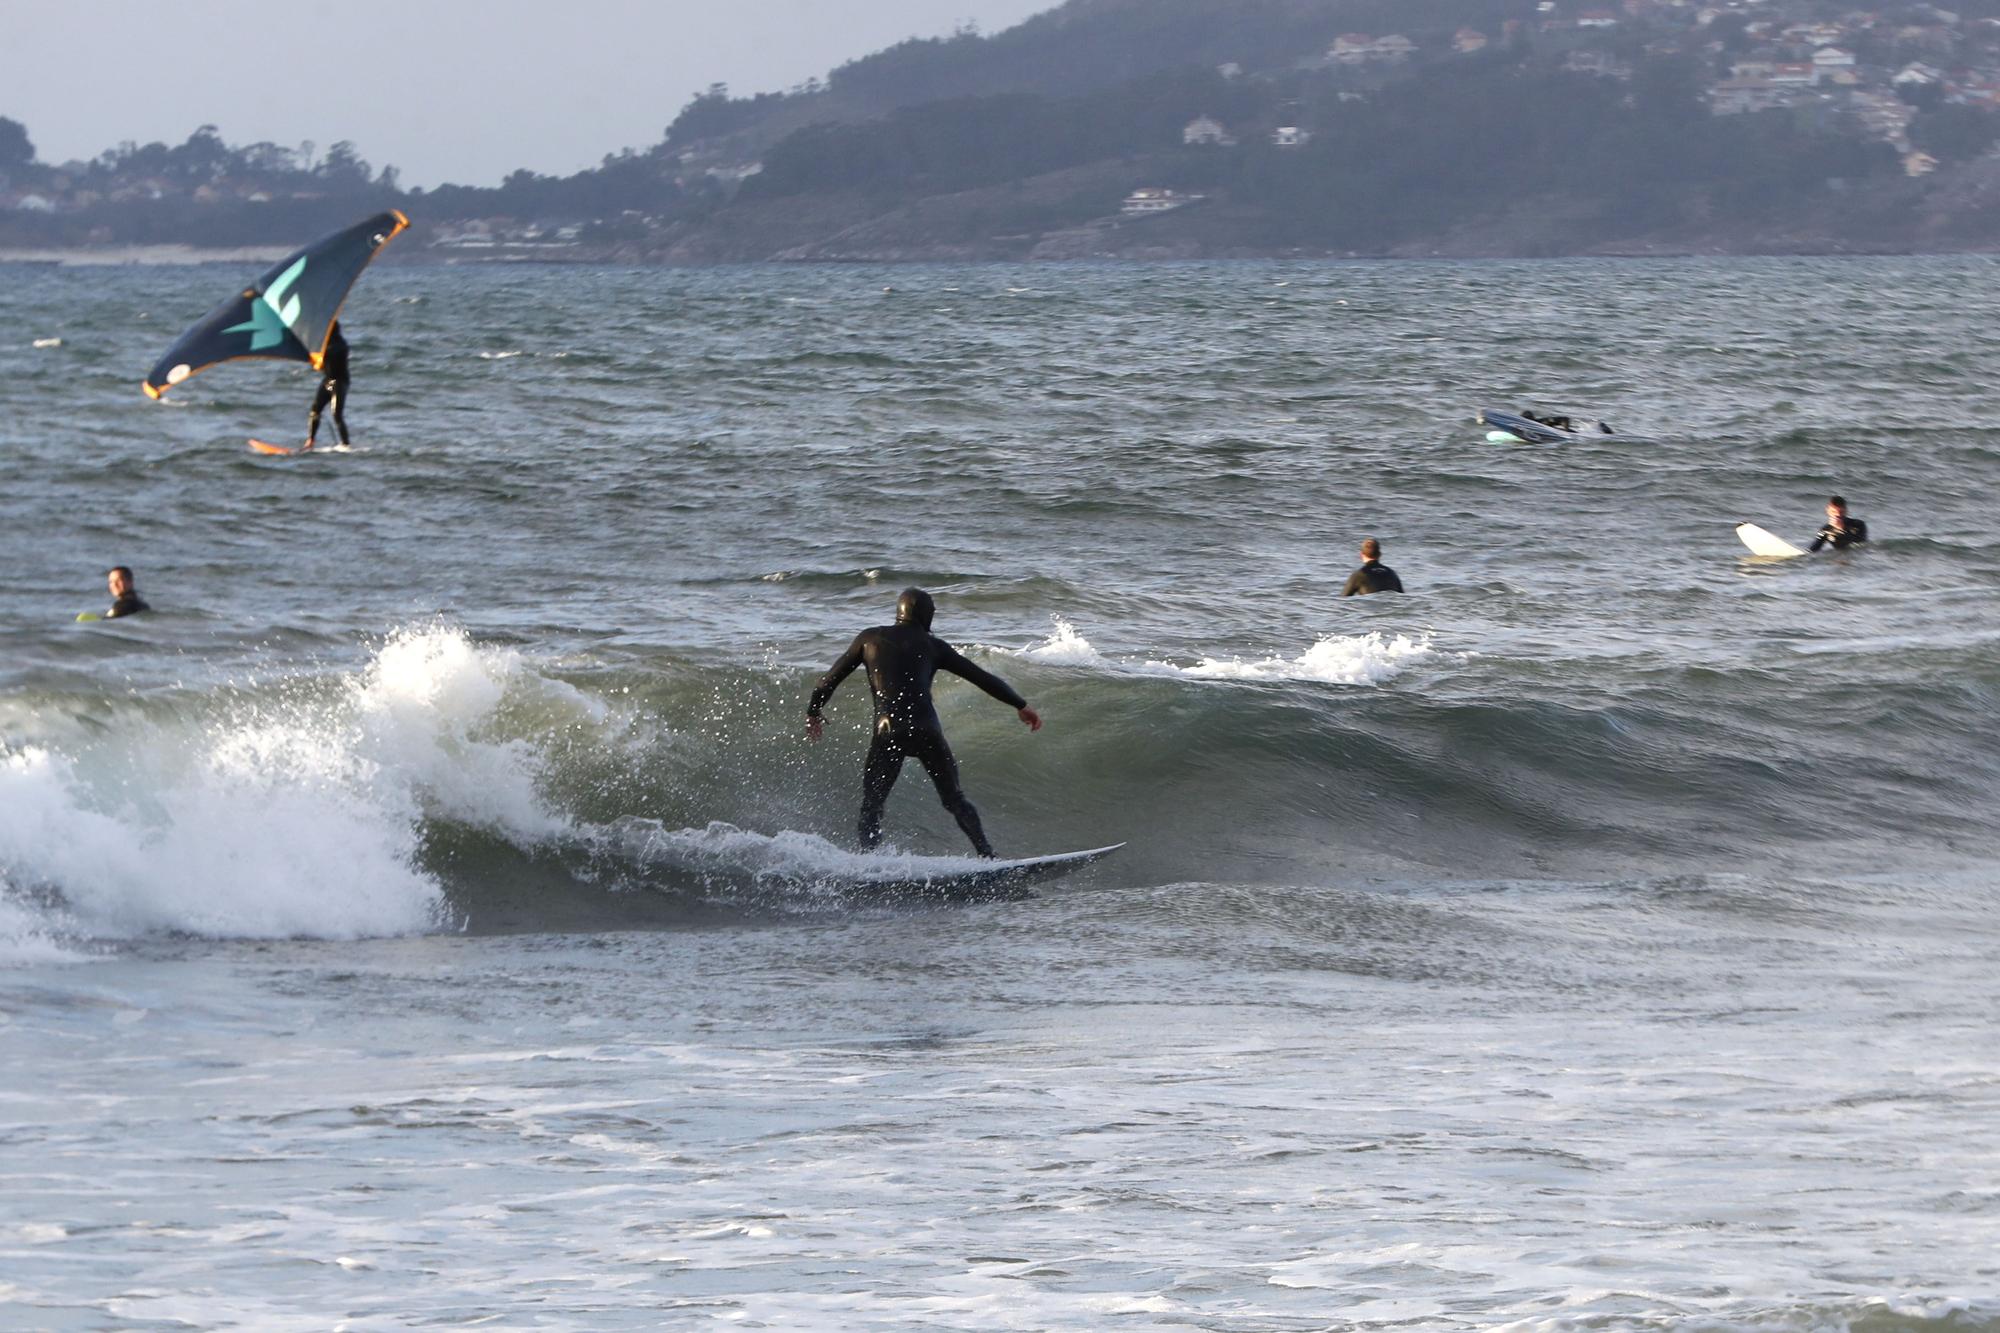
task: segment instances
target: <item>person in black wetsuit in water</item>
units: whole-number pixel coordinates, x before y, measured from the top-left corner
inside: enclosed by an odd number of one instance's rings
[[[1036,732],[1043,720],[1021,695],[1000,678],[980,668],[930,632],[935,607],[930,595],[913,587],[899,595],[895,624],[863,630],[813,690],[807,712],[807,735],[816,742],[822,734],[821,710],[839,686],[857,667],[865,666],[875,705],[874,736],[865,766],[858,838],[865,849],[879,845],[884,806],[906,758],[915,757],[932,777],[941,801],[982,857],[994,856],[976,809],[961,790],[956,762],[943,733],[931,696],[934,675],[941,670],[960,676],[993,697],[1015,708],[1022,722]]]
[[[1399,577],[1393,570],[1380,562],[1381,549],[1378,539],[1370,538],[1361,543],[1360,552],[1363,563],[1349,578],[1343,588],[1342,597],[1393,591],[1401,594],[1404,589]]]
[[[1828,522],[1819,531],[1809,548],[1809,552],[1817,552],[1829,544],[1837,551],[1869,541],[1866,522],[1847,514],[1846,503],[1842,497],[1836,495],[1829,498],[1826,508]]]
[[[107,587],[114,601],[101,618],[106,619],[120,618],[149,611],[150,607],[137,593],[134,575],[129,567],[119,566],[111,569],[107,575]]]
[[[310,409],[308,435],[301,451],[314,449],[322,414],[328,406],[332,407],[334,425],[341,445],[349,445],[349,434],[344,415],[344,408],[350,380],[349,349],[338,322],[331,325],[320,368],[322,377]]]

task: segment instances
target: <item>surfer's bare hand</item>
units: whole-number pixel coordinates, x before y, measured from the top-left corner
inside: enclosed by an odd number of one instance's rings
[[[1033,731],[1039,731],[1043,724],[1042,719],[1038,712],[1031,707],[1024,706],[1018,710],[1019,719]]]
[[[817,715],[809,715],[806,722],[806,734],[808,739],[815,742],[821,740],[823,727],[822,719]]]

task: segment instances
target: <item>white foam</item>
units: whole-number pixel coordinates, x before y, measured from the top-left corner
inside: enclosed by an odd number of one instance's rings
[[[535,788],[540,762],[527,741],[496,737],[491,724],[510,690],[528,692],[595,722],[607,715],[603,705],[569,686],[535,676],[512,650],[476,647],[461,630],[434,629],[399,632],[381,648],[365,675],[350,688],[360,733],[359,754],[413,786],[430,812],[495,830],[524,843],[564,834],[567,823],[546,810]]]
[[[83,956],[64,948],[58,941],[47,916],[23,903],[13,900],[13,892],[4,878],[0,878],[0,968],[81,961]]]
[[[799,884],[906,882],[991,868],[994,863],[971,855],[943,856],[907,853],[890,846],[870,852],[854,851],[837,845],[816,834],[794,831],[760,834],[718,820],[701,828],[669,829],[655,820],[628,818],[603,830],[619,852],[641,862],[725,878]]]
[[[496,734],[505,709],[517,701],[595,721],[605,710],[566,686],[537,677],[510,651],[478,647],[459,630],[433,627],[393,635],[366,668],[331,695],[286,688],[277,699],[226,707],[220,717],[162,722],[129,719],[64,751],[49,744],[0,750],[0,867],[14,887],[0,901],[0,963],[44,958],[64,935],[124,937],[166,930],[227,937],[352,937],[418,932],[441,924],[441,888],[417,866],[421,820],[428,815],[472,823],[524,844],[563,834],[568,827],[537,798],[538,757],[527,743]],[[68,918],[58,922],[26,894],[30,889],[59,896]]]
[[[1016,654],[1023,659],[1046,664],[1148,676],[1241,681],[1306,681],[1350,685],[1378,685],[1396,676],[1413,663],[1436,653],[1428,636],[1388,635],[1376,632],[1355,636],[1324,636],[1297,658],[1274,655],[1259,658],[1205,657],[1190,665],[1156,660],[1111,659],[1103,655],[1066,619],[1055,615],[1051,637]]]

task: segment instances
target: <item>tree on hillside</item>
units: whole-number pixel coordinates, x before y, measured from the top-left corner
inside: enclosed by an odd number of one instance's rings
[[[1953,103],[1920,112],[1909,125],[1909,137],[1915,145],[1943,161],[1962,161],[1978,157],[2000,140],[2000,114]]]
[[[335,186],[358,189],[369,184],[372,176],[372,166],[361,156],[352,141],[342,140],[334,143],[329,149],[325,158],[316,169],[316,173]]]
[[[0,171],[14,170],[32,165],[36,158],[36,151],[24,125],[10,118],[0,117]]]
[[[695,94],[666,129],[663,136],[665,144],[678,149],[696,141],[726,135],[753,123],[770,109],[786,99],[787,94],[761,93],[749,98],[732,99],[726,83],[710,84],[706,91]]]
[[[221,138],[218,127],[213,124],[203,124],[196,129],[182,145],[170,150],[169,158],[174,173],[183,179],[197,184],[213,182],[227,174],[233,163],[233,153]]]

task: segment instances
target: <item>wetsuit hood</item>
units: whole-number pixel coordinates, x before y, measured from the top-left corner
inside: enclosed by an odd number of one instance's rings
[[[934,602],[930,595],[921,589],[910,588],[903,591],[898,599],[895,618],[897,624],[910,624],[928,631],[931,627],[935,611]]]

